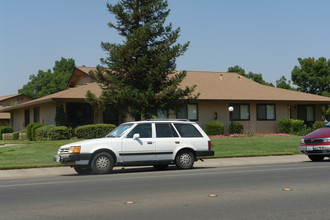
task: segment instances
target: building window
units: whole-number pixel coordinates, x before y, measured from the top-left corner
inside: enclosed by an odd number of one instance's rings
[[[177,119],[186,119],[194,121],[197,121],[198,119],[198,104],[189,104],[182,106],[177,109],[176,116]]]
[[[303,120],[306,122],[314,122],[315,120],[315,110],[313,105],[298,105],[298,119]]]
[[[232,113],[231,119],[234,120],[250,120],[250,111],[249,104],[231,104],[230,107],[231,105],[234,109]]]
[[[39,123],[40,121],[40,108],[38,107],[36,108],[34,108],[34,123]]]
[[[257,107],[257,120],[276,120],[276,112],[275,105],[273,104],[258,104]]]
[[[26,127],[30,122],[30,111],[31,110],[27,109],[25,110],[24,111],[24,126]]]

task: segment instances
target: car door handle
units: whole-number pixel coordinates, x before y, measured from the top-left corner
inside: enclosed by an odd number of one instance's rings
[[[180,144],[180,141],[175,141],[175,144]]]
[[[147,144],[153,144],[153,142],[152,141],[148,141]]]

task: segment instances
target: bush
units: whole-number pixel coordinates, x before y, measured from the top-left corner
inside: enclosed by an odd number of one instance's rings
[[[8,126],[1,126],[0,129],[0,140],[2,140],[2,134],[7,133],[12,133],[13,132],[13,128]]]
[[[56,126],[58,127],[54,127],[50,128],[49,133],[48,139],[49,138],[51,140],[61,140],[70,139],[71,137],[71,129],[67,127],[63,126]]]
[[[45,124],[37,123],[30,123],[26,128],[27,138],[32,141],[36,140],[35,137],[35,133],[36,129],[37,129],[41,127],[45,126]]]
[[[207,122],[204,127],[204,131],[205,131],[207,135],[219,135],[224,134],[224,124],[222,122],[218,121],[209,121],[211,122]]]
[[[47,126],[40,127],[35,130],[35,139],[38,141],[43,140],[47,140],[49,137],[50,130],[54,127],[56,126],[50,125],[45,125]]]
[[[312,127],[312,129],[313,131],[323,127],[326,125],[326,122],[320,121],[315,121]]]
[[[229,134],[242,134],[244,129],[243,130],[243,125],[236,121],[234,121],[230,123],[229,126]]]
[[[310,129],[308,129],[303,120],[290,119],[286,118],[285,119],[281,119],[279,122],[279,131],[280,133],[284,133],[296,135],[302,135],[306,134],[312,130]]]
[[[85,125],[77,127],[74,132],[77,137],[79,138],[88,139],[104,137],[110,132],[116,128],[116,126],[112,124],[93,124],[89,125]]]
[[[19,134],[24,132],[24,133],[27,131],[16,131],[18,132],[13,132],[13,140],[18,140],[19,138]]]

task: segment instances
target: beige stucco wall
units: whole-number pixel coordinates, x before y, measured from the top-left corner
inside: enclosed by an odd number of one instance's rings
[[[30,111],[30,123],[34,122],[34,108],[39,107],[40,109],[40,119],[39,123],[41,123],[51,125],[55,125],[56,104],[54,103],[46,103],[48,104],[43,104],[36,106],[27,107],[25,108],[12,111],[12,118],[11,123],[14,130],[15,131],[25,130],[25,124],[24,126],[25,116],[25,110],[29,109]]]
[[[247,103],[250,107],[250,120],[243,121],[239,121],[244,127],[244,133],[274,133],[278,132],[278,121],[281,119],[290,117],[290,113],[289,111],[288,104],[282,103],[259,103],[262,104],[275,104],[276,108],[276,120],[270,120],[262,121],[264,120],[257,121],[257,105],[256,101],[251,103]],[[198,102],[199,119],[197,123],[204,127],[205,123],[209,121],[213,121],[216,113],[217,113],[217,120],[223,122],[225,126],[225,133],[229,132],[228,131],[228,127],[230,122],[230,116],[228,108],[232,102],[225,102],[221,103],[217,102]],[[246,102],[242,102],[242,104],[246,104]],[[234,103],[239,103],[238,101]]]

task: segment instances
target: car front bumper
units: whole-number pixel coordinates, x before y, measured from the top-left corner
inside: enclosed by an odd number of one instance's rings
[[[330,145],[300,145],[299,148],[300,152],[306,155],[326,155],[324,156],[330,155]]]
[[[59,162],[64,165],[88,165],[89,163],[90,157],[91,159],[92,154],[58,154],[60,155],[55,155],[53,158],[54,161]]]

